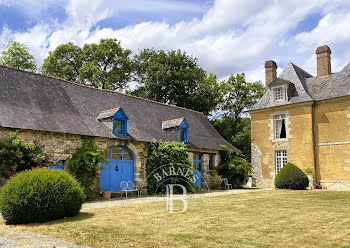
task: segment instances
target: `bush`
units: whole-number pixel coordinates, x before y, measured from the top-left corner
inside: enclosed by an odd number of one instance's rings
[[[81,185],[88,200],[94,199],[98,196],[95,191],[98,177],[101,169],[100,163],[109,163],[104,156],[104,151],[98,148],[96,144],[94,138],[89,137],[84,139],[82,147],[77,148],[71,158],[65,165],[66,170],[73,175]]]
[[[66,172],[46,169],[37,169],[35,170],[25,171],[10,179],[3,187],[0,193],[0,211],[7,224],[18,224],[34,222],[44,222],[61,218],[74,216],[78,214],[85,197],[81,188],[75,179]]]
[[[175,142],[162,142],[158,143],[154,141],[149,144],[148,149],[149,149],[147,163],[146,167],[147,179],[147,188],[148,192],[153,193],[165,193],[166,191],[165,184],[174,183],[183,185],[189,192],[194,192],[193,183],[193,172],[192,165],[188,158],[188,153],[186,147],[183,143]],[[176,175],[171,175],[171,169],[174,169]],[[179,173],[180,169],[184,173]],[[177,189],[175,186],[174,188],[175,192]],[[166,174],[162,173],[165,172]]]
[[[43,146],[38,144],[36,140],[25,142],[19,137],[18,132],[12,132],[8,134],[8,138],[0,141],[0,166],[1,176],[5,178],[11,177],[24,170],[28,170],[34,167],[42,167],[47,166],[53,163],[51,157],[43,152]]]
[[[227,178],[229,183],[232,184],[233,189],[234,188],[241,188],[243,184],[244,180],[245,177],[248,176],[251,170],[251,164],[244,159],[244,155],[227,150],[226,146],[223,146],[224,150],[220,151],[220,153],[221,161],[219,165],[216,169],[217,173],[223,178]]]
[[[283,189],[303,190],[307,188],[309,184],[309,182],[308,178],[302,170],[295,165],[291,163],[287,163],[287,164],[283,166],[283,167],[276,176],[275,179],[275,184],[276,188]]]

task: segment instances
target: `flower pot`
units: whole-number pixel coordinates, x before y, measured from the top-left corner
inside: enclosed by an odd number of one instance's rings
[[[322,186],[320,185],[316,185],[315,188],[318,189],[322,189]]]
[[[220,190],[221,189],[221,185],[215,185],[214,188],[216,190]]]
[[[108,199],[112,198],[111,197],[111,191],[106,191],[102,192],[102,194],[103,198]]]

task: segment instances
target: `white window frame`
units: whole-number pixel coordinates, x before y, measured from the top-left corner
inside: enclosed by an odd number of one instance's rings
[[[285,100],[284,87],[277,87],[279,88],[275,88],[274,91],[274,100],[277,101]]]
[[[284,124],[286,129],[286,116],[283,114],[279,114],[281,115],[275,115],[273,118],[274,134],[274,139],[277,140],[282,140],[287,138],[280,138],[280,134],[282,126],[283,121],[284,119]]]
[[[288,163],[287,155],[287,151],[285,150],[276,150],[275,153],[275,162],[276,170],[276,174],[282,169],[284,165]]]

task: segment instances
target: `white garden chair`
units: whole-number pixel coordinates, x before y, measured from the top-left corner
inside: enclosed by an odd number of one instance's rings
[[[134,187],[134,183],[131,181],[125,182],[127,181],[122,181],[120,184],[120,185],[122,192],[121,196],[122,198],[124,191],[126,195],[126,199],[128,196],[128,192],[137,192],[139,198],[140,194],[140,193],[139,189],[138,189]]]
[[[232,189],[232,184],[230,184],[228,183],[228,179],[227,178],[223,178],[223,182],[224,182],[225,189]]]

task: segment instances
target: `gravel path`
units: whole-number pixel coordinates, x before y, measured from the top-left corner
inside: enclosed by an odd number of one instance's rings
[[[83,246],[79,246],[75,244],[64,241],[59,240],[55,238],[35,233],[18,230],[13,228],[0,229],[0,248],[17,248],[15,247],[25,248],[83,248]],[[166,201],[166,196],[149,196],[151,197],[131,198],[127,199],[123,198],[109,200],[107,201],[93,202],[85,203],[82,208],[83,210],[105,208],[115,207],[127,205],[131,205],[148,203]],[[270,189],[251,189],[247,190],[243,189],[236,189],[234,190],[216,191],[208,193],[198,194],[190,194],[186,195],[186,199],[191,199],[211,197],[252,192],[257,191],[268,190]],[[1,220],[1,214],[0,217]]]
[[[126,199],[125,197],[123,198],[118,198],[110,200],[104,201],[94,202],[84,203],[82,209],[85,210],[91,209],[108,208],[129,205],[142,204],[146,203],[166,201],[166,196],[150,196],[146,197],[136,198],[132,198]],[[234,194],[238,194],[259,191],[270,190],[272,189],[233,189],[235,190],[230,190],[214,191],[209,193],[195,194],[187,194],[186,197],[188,199],[192,199],[212,197],[227,195]]]
[[[83,246],[79,246],[69,242],[63,241],[47,236],[35,233],[18,230],[13,228],[7,229],[0,229],[0,248],[14,248],[18,247],[25,248],[83,248]]]

